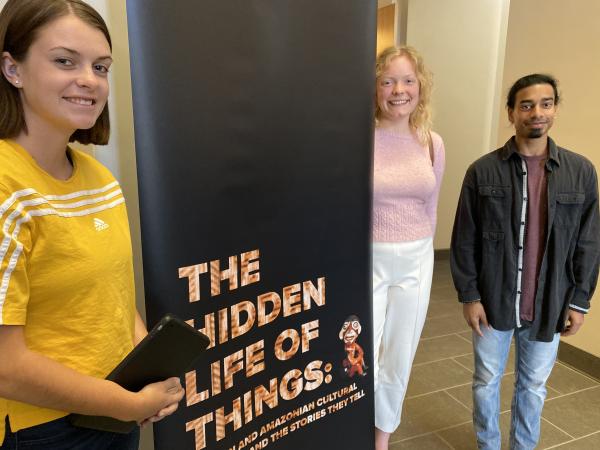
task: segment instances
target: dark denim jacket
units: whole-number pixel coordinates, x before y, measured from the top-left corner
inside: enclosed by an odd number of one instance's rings
[[[460,302],[469,302],[481,299],[489,322],[497,330],[509,330],[518,325],[517,291],[519,240],[523,202],[523,176],[522,161],[513,138],[502,147],[480,158],[469,167],[465,176],[456,213],[451,246],[451,271]],[[548,220],[545,251],[541,265],[535,302],[535,313],[531,336],[540,341],[550,341],[555,333],[563,330],[569,307],[586,313],[589,308],[589,302],[596,286],[600,256],[600,236],[597,175],[593,166],[585,157],[556,146],[552,139],[548,138],[549,157],[546,163],[548,186]]]

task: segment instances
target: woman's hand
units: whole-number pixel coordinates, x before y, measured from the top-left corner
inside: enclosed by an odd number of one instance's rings
[[[23,326],[10,326],[0,325],[0,397],[52,409],[90,415],[97,415],[113,417],[123,421],[134,421],[141,423],[151,418],[159,420],[175,411],[184,394],[184,390],[178,378],[170,378],[161,382],[149,384],[138,392],[128,391],[114,382],[82,374],[49,358],[28,349],[26,344]]]
[[[143,426],[151,422],[156,422],[172,414],[176,411],[185,391],[181,385],[179,378],[173,377],[163,381],[150,384],[137,393],[140,404],[140,409],[133,419]]]

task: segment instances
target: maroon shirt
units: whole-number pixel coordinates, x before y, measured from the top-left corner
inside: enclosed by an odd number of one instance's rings
[[[547,177],[545,166],[547,155],[539,156],[527,156],[521,155],[527,165],[527,214],[525,230],[523,266],[520,307],[520,318],[527,321],[533,321],[534,313],[535,299],[541,263],[545,249],[548,212],[547,207]]]

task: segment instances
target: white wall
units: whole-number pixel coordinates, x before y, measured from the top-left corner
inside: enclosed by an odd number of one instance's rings
[[[422,53],[426,63],[434,74],[434,130],[441,134],[446,146],[446,169],[438,209],[438,228],[434,244],[436,248],[449,248],[451,233],[458,195],[464,174],[469,164],[483,154],[495,148],[496,138],[497,108],[500,98],[500,90],[506,35],[509,0],[408,0],[407,44],[414,46]]]
[[[138,307],[143,316],[145,309],[143,299],[143,284],[139,211],[133,118],[127,23],[125,0],[88,0],[88,3],[97,9],[105,19],[110,30],[113,46],[113,64],[110,78],[111,94],[109,98],[109,104],[111,119],[111,139],[107,146],[96,148],[95,157],[109,168],[122,185],[127,204],[132,238]]]
[[[139,208],[136,165],[131,85],[126,7],[125,0],[85,0],[103,16],[110,30],[113,48],[113,58],[114,62],[111,69],[110,82],[111,93],[109,97],[109,104],[111,120],[111,138],[108,146],[96,147],[95,152],[96,158],[108,167],[121,184],[126,199],[131,232],[134,261],[134,268],[137,306],[143,318],[145,311],[143,283],[143,266],[142,262]],[[142,430],[140,446],[140,450],[150,450],[154,448],[153,444],[152,427],[147,427]]]

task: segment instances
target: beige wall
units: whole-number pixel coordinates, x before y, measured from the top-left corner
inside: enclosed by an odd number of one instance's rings
[[[436,248],[449,248],[456,204],[464,174],[469,164],[493,147],[496,141],[496,115],[502,71],[509,0],[412,0],[408,2],[407,43],[417,48],[423,55],[426,63],[434,73],[434,129],[443,137],[446,147],[446,169],[438,209],[438,227],[434,244]]]
[[[540,72],[552,73],[559,80],[563,98],[551,135],[561,146],[569,148],[588,157],[596,167],[600,167],[600,150],[596,133],[600,116],[598,109],[600,101],[600,3],[596,0],[573,0],[569,2],[562,0],[521,0],[511,2],[502,93],[505,94],[514,80],[527,73]],[[581,349],[600,357],[600,293],[596,293],[592,302],[592,309],[579,333],[565,341]],[[503,143],[512,133],[504,111],[498,125],[498,144]]]

